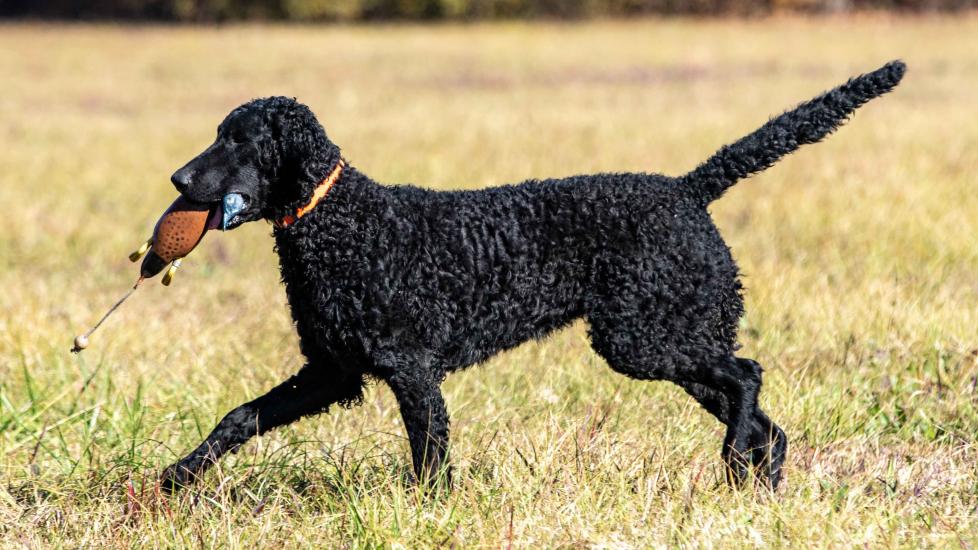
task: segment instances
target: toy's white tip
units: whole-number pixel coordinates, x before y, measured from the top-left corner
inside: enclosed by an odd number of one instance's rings
[[[76,353],[87,348],[89,343],[88,337],[85,335],[78,335],[74,340],[74,348],[71,350]]]

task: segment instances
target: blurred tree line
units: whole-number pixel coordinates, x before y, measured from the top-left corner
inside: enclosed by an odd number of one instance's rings
[[[399,19],[566,18],[652,14],[667,15],[756,15],[775,12],[839,12],[859,10],[946,11],[978,7],[978,0],[93,0],[84,2],[75,0],[0,0],[0,17],[56,19],[119,19],[206,22],[245,20],[337,21]]]

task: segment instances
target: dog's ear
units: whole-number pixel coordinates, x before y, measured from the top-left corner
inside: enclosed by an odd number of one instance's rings
[[[309,108],[292,98],[275,97],[268,99],[265,108],[265,127],[270,134],[259,147],[263,166],[268,171],[267,175],[273,183],[269,198],[273,203],[273,207],[294,206],[295,202],[306,199],[339,159],[339,150],[328,138],[322,126]]]
[[[329,170],[335,155],[335,147],[327,137],[324,129],[310,109],[291,98],[279,112],[277,123],[272,126],[279,131],[275,141],[280,145],[279,167],[293,173],[282,175],[294,177],[298,182],[312,182],[317,184]]]

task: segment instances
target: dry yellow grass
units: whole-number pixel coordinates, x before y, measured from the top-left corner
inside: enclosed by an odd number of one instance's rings
[[[601,22],[577,25],[163,28],[0,26],[0,546],[421,547],[849,547],[973,546],[978,540],[978,331],[975,169],[978,164],[978,18],[960,18]],[[748,310],[742,329],[744,352],[767,367],[763,405],[792,438],[785,487],[777,494],[729,490],[720,482],[720,426],[672,385],[630,381],[612,372],[590,351],[580,325],[450,378],[444,387],[452,415],[456,487],[450,497],[426,503],[408,486],[409,454],[389,390],[373,385],[362,407],[307,420],[250,444],[221,465],[200,488],[165,502],[139,492],[157,471],[200,440],[227,409],[266,390],[301,365],[277,275],[268,226],[258,224],[207,237],[170,289],[148,284],[102,329],[82,358],[67,354],[71,342],[136,276],[126,258],[174,195],[167,176],[209,142],[226,111],[255,95],[292,94],[311,106],[352,163],[381,181],[411,181],[437,188],[479,187],[528,178],[607,170],[682,172],[777,112],[894,57],[904,57],[911,70],[897,92],[869,105],[827,143],[806,148],[761,176],[739,185],[712,208],[746,275]],[[138,504],[125,496],[131,478]]]

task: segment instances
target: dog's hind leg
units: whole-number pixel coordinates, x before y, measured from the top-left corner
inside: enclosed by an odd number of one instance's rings
[[[306,365],[297,373],[267,393],[234,409],[223,418],[205,440],[191,453],[165,470],[161,476],[161,486],[165,491],[170,492],[194,481],[227,452],[234,452],[255,435],[260,435],[272,429],[292,422],[304,416],[324,412],[335,402],[355,399],[361,390],[362,382],[357,379],[346,385],[324,377],[324,371],[314,366]]]
[[[749,445],[752,465],[757,469],[757,473],[770,484],[771,488],[776,488],[780,482],[782,475],[781,469],[787,453],[787,438],[783,430],[770,419],[755,400]],[[755,361],[750,359],[736,358],[738,364],[760,382],[762,375],[762,367]]]
[[[727,430],[722,449],[722,455],[727,467],[728,481],[736,486],[740,484],[748,477],[750,462],[750,441],[754,423],[754,412],[760,387],[760,379],[747,369],[741,369],[735,358],[711,361],[702,366],[678,374],[673,380],[681,385],[681,381],[692,381],[709,389],[707,401],[712,401],[716,395],[723,395],[727,402],[725,423]]]
[[[780,481],[780,468],[786,446],[784,435],[757,406],[757,398],[761,385],[761,369],[755,362],[736,358],[724,352],[725,344],[694,337],[698,334],[711,335],[713,331],[696,330],[695,322],[681,330],[661,330],[662,322],[653,312],[636,313],[627,309],[621,309],[610,315],[596,312],[588,316],[592,346],[614,370],[633,378],[644,380],[669,380],[681,386],[727,427],[721,453],[728,467],[729,480],[737,485],[746,479],[752,466],[757,467],[773,487]]]
[[[395,373],[386,380],[397,400],[410,444],[414,470],[420,485],[424,487],[440,486],[451,489],[451,474],[447,456],[449,443],[449,418],[439,383],[434,374],[424,369],[413,369]]]
[[[781,467],[785,458],[787,449],[787,439],[782,429],[770,420],[756,403],[749,419],[749,434],[747,438],[749,458],[759,478],[765,480],[772,488],[776,488],[781,478]],[[689,380],[681,379],[675,382],[699,402],[701,406],[725,425],[729,426],[731,419],[731,406],[727,395],[706,385]],[[760,380],[761,370],[759,365],[752,360],[736,358],[737,362],[744,370],[750,372],[749,377]]]

